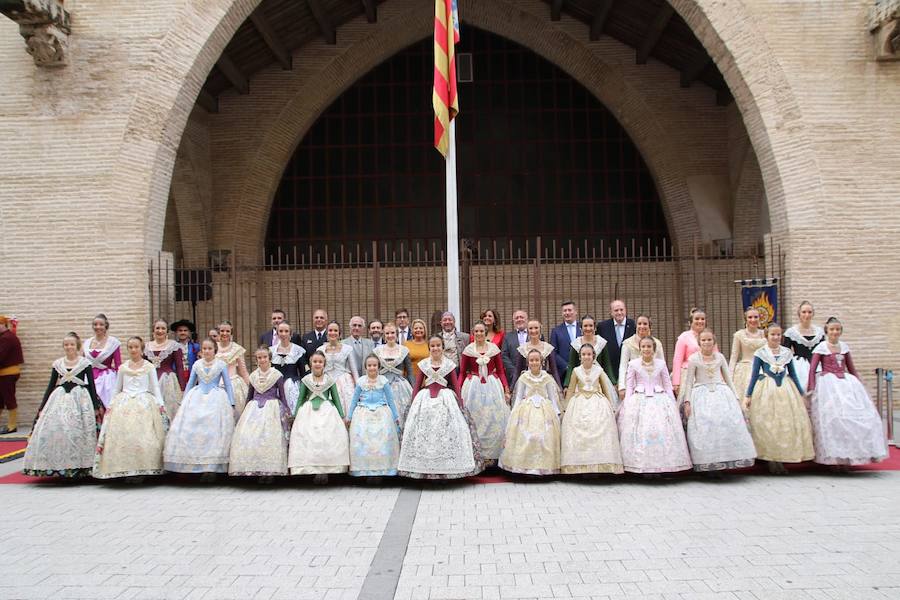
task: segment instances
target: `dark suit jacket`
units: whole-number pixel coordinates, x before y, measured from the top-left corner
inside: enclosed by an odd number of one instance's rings
[[[554,346],[556,351],[555,356],[559,373],[565,373],[568,366],[569,347],[571,347],[571,343],[565,323],[562,323],[552,329],[549,343]],[[581,336],[582,332],[580,322],[576,321],[576,337]]]
[[[517,379],[518,373],[516,372],[517,358],[519,354],[517,349],[519,345],[518,334],[514,328],[512,331],[507,331],[504,335],[501,348],[501,358],[504,368],[505,373],[511,389],[513,388],[515,380]]]
[[[274,330],[269,330],[259,335],[259,344],[271,347],[277,344],[277,335],[275,335]],[[291,335],[291,342],[298,345],[301,345],[301,335],[296,332]]]
[[[614,322],[612,318],[599,322],[598,334],[607,341],[606,349],[609,355],[610,360],[613,373],[618,374],[619,372],[621,353],[621,345],[617,342]],[[636,334],[636,325],[634,320],[626,317],[623,341]]]
[[[326,333],[324,330],[322,333],[321,341],[318,341],[314,330],[302,335],[299,344],[304,350],[306,354],[301,358],[302,366],[302,373],[306,373],[310,357],[314,351],[327,342]]]

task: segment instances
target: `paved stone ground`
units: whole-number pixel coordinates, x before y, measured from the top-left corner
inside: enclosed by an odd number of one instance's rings
[[[418,503],[399,502],[396,510],[416,511],[395,599],[541,598],[770,599],[900,599],[900,472],[860,472],[849,475],[735,476],[723,481],[686,478],[643,481],[633,478],[490,484],[425,484]],[[375,555],[405,536],[383,535],[402,485],[391,482],[382,488],[350,483],[328,488],[296,483],[265,487],[229,484],[1,485],[0,490],[6,525],[0,535],[5,560],[0,565],[0,598],[183,599],[335,599],[368,598],[391,598],[382,588],[370,589],[366,578]],[[418,494],[419,485],[403,482],[402,488]]]

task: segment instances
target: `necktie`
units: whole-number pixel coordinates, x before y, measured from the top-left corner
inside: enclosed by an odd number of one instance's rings
[[[358,360],[357,365],[361,367],[363,358],[362,353],[362,347],[361,342],[358,338],[354,341],[355,351]]]
[[[623,341],[624,331],[624,324],[616,324],[615,328],[616,332],[617,343],[620,347]]]
[[[526,338],[526,333],[523,331],[519,331],[518,334],[519,345],[521,346],[521,345],[525,344]]]

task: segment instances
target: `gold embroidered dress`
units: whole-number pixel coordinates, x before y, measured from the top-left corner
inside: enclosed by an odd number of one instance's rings
[[[289,448],[288,466],[292,475],[327,474],[344,473],[348,471],[350,463],[348,431],[343,422],[344,413],[341,399],[335,383],[326,372],[319,380],[310,372],[301,379],[296,417],[291,432]],[[344,346],[352,353],[350,346]]]
[[[117,374],[116,391],[104,418],[98,441],[93,473],[94,478],[109,478],[161,474],[163,470],[163,450],[169,423],[165,413],[165,406],[159,385],[155,366],[144,359],[137,369],[128,360],[120,366]]]
[[[755,352],[747,394],[751,396],[751,403],[749,412],[752,436],[759,458],[763,460],[794,463],[810,460],[815,457],[810,419],[802,397],[803,389],[796,375],[792,361],[793,353],[787,347],[780,347],[776,353],[766,345]]]
[[[607,473],[622,474],[623,463],[612,398],[617,397],[616,390],[603,368],[595,361],[587,371],[580,365],[572,370],[567,392],[568,404],[561,426],[561,473],[566,474],[593,473]]]
[[[529,369],[521,374],[516,383],[512,410],[507,424],[504,447],[499,458],[499,466],[507,471],[531,475],[549,475],[559,473],[560,467],[560,453],[559,388],[557,382],[550,374],[542,369],[536,376]]]
[[[287,457],[290,411],[286,402],[286,395],[283,376],[277,369],[271,367],[266,371],[256,370],[249,375],[250,383],[247,403],[235,428],[230,449],[229,474],[245,476],[274,476],[287,474]]]

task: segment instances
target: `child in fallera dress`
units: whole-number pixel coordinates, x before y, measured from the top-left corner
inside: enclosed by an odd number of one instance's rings
[[[826,339],[817,345],[813,352],[808,377],[808,389],[812,396],[810,413],[815,442],[815,462],[833,466],[838,470],[845,471],[849,466],[883,461],[888,454],[882,420],[859,378],[851,357],[849,346],[840,340],[843,330],[841,322],[836,317],[830,317],[825,324]]]
[[[202,473],[205,481],[215,480],[215,473],[226,473],[228,469],[230,448],[234,430],[234,397],[227,364],[216,358],[216,343],[207,337],[201,344],[201,358],[194,363],[179,412],[174,419],[165,443],[164,466],[167,471],[186,473]]]
[[[130,337],[126,345],[129,359],[119,367],[114,397],[105,415],[98,441],[93,473],[94,478],[134,477],[137,482],[147,475],[163,474],[163,451],[169,424],[155,366],[143,357],[144,343],[140,337]]]
[[[691,355],[687,362],[683,383],[685,388],[683,409],[687,422],[686,432],[695,471],[712,473],[718,471],[752,466],[757,455],[725,358],[721,353],[715,351],[716,343],[715,335],[708,329],[699,334],[700,351]]]
[[[400,427],[399,416],[393,397],[391,386],[386,378],[379,374],[380,360],[373,353],[364,359],[365,375],[357,381],[346,422],[349,432],[350,454],[350,476],[367,476],[376,478],[396,475],[400,449]]]
[[[570,369],[566,400],[566,409],[561,428],[561,470],[562,474],[623,473],[623,463],[614,407],[617,396],[615,388],[606,371],[597,360],[595,346],[588,341],[579,349],[580,365]]]
[[[796,375],[791,349],[781,346],[782,328],[776,323],[770,323],[766,330],[767,344],[755,352],[750,374],[750,380],[744,401],[745,407],[749,409],[751,432],[759,459],[768,461],[770,473],[779,475],[788,474],[783,463],[797,463],[810,460],[815,456],[810,420],[802,386]]]
[[[287,455],[291,410],[288,406],[283,375],[271,365],[271,349],[262,345],[254,354],[258,368],[251,375],[247,403],[234,432],[230,449],[229,475],[258,476],[261,483],[269,483],[273,477],[287,474]]]
[[[551,475],[560,472],[560,428],[559,385],[555,378],[541,368],[546,354],[537,348],[528,351],[527,356],[528,369],[520,374],[515,385],[513,407],[507,424],[504,447],[499,458],[499,468],[512,472],[530,475]]]
[[[316,350],[309,358],[310,372],[301,379],[294,423],[291,432],[289,448],[288,466],[292,475],[315,475],[314,481],[318,484],[326,484],[329,474],[347,473],[350,463],[348,431],[343,420],[344,414],[343,407],[337,386],[326,371],[326,356],[322,350]]]
[[[626,373],[626,395],[618,414],[618,421],[624,466],[625,471],[650,475],[687,470],[693,468],[670,377],[665,362],[655,358],[655,339],[646,336],[639,341],[640,356],[629,363]]]
[[[103,413],[103,406],[95,390],[91,362],[81,354],[81,341],[75,332],[70,332],[62,340],[65,356],[53,362],[50,379],[36,418],[24,457],[23,473],[32,476],[58,476],[68,478],[86,477],[91,475],[97,441],[97,436]]]

